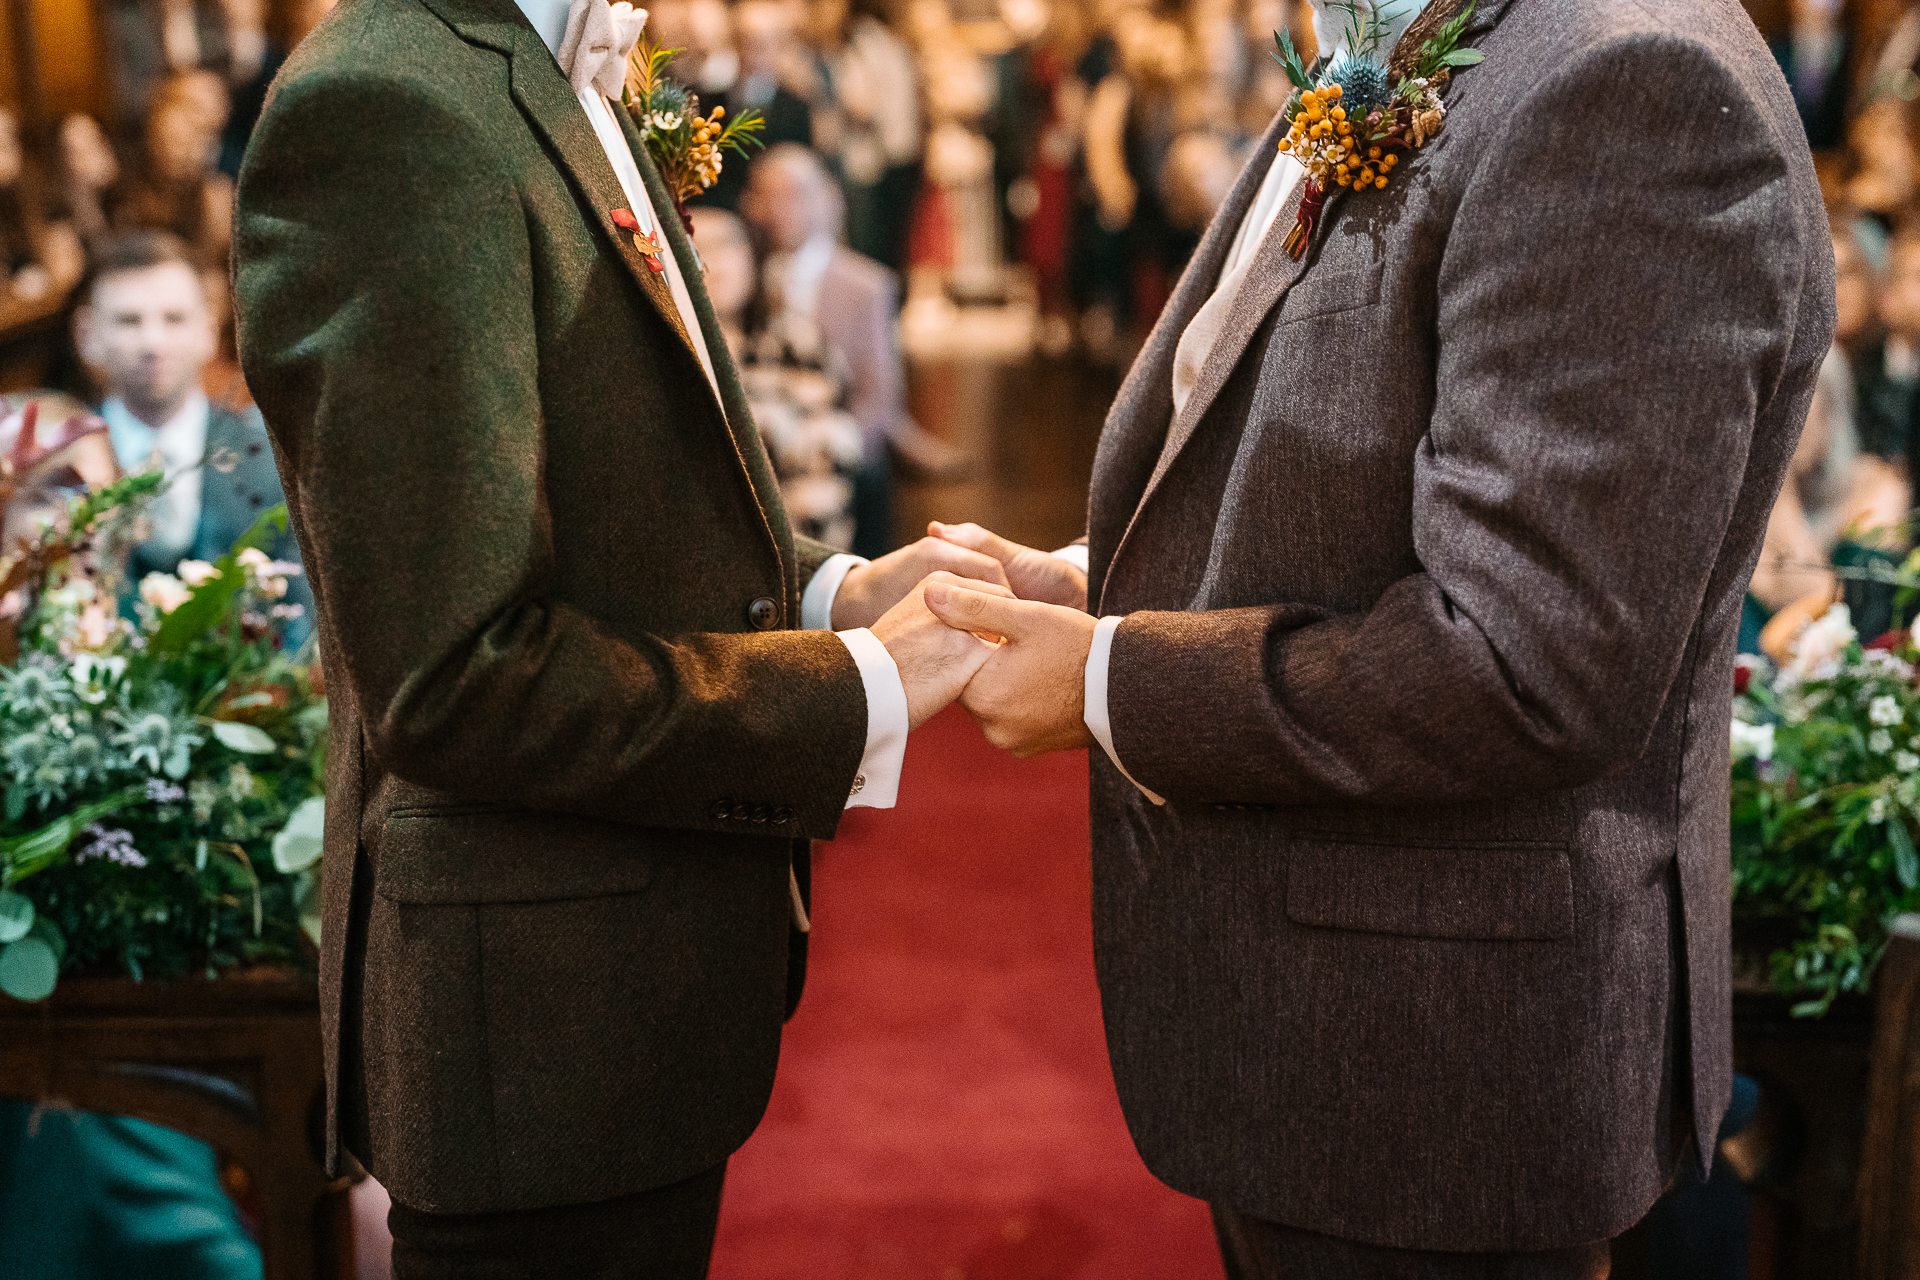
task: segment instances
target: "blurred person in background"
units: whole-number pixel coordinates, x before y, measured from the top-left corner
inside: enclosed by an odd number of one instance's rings
[[[224,82],[206,72],[173,77],[159,90],[145,124],[139,165],[113,194],[108,218],[116,231],[153,229],[169,231],[189,246],[200,265],[225,270],[231,233],[234,182],[214,168],[219,135],[228,117]]]
[[[1787,80],[1811,147],[1817,151],[1838,146],[1845,140],[1848,101],[1853,82],[1853,32],[1858,19],[1845,13],[1846,0],[1792,0],[1790,27],[1768,43]]]
[[[72,113],[61,122],[58,134],[59,171],[57,196],[82,243],[91,251],[109,232],[105,201],[120,177],[120,164],[112,145],[95,119],[84,113]]]
[[[0,107],[0,328],[51,312],[76,282],[84,269],[84,250],[70,222],[49,220],[27,162],[14,113]]]
[[[102,26],[108,48],[117,131],[128,137],[137,136],[163,85],[170,77],[201,70],[222,74],[228,62],[228,14],[219,0],[106,0]]]
[[[1873,313],[1883,329],[1879,339],[1862,342],[1857,351],[1856,370],[1861,448],[1903,466],[1910,452],[1916,408],[1920,408],[1920,225],[1903,224],[1889,245],[1886,273],[1875,296]],[[1859,274],[1866,259],[1858,237],[1842,234],[1836,238],[1836,266],[1850,269],[1852,290],[1842,288],[1840,294],[1857,308],[1851,318],[1857,323]],[[1856,328],[1856,341],[1865,328]]]
[[[864,453],[860,425],[846,409],[845,372],[821,341],[819,327],[786,317],[772,324],[757,289],[758,267],[747,229],[736,215],[713,207],[696,207],[691,213],[710,300],[735,362],[754,422],[776,470],[783,502],[796,532],[843,552],[854,544],[853,492]]]
[[[922,174],[923,128],[917,68],[911,48],[894,33],[878,0],[814,0],[808,7],[807,29],[815,71],[812,99],[814,142],[840,179],[847,209],[848,246],[901,274],[907,267],[907,244]]]
[[[743,0],[730,11],[734,77],[703,89],[698,83],[689,83],[700,95],[704,110],[718,104],[725,107],[727,120],[737,119],[748,110],[758,111],[766,123],[754,137],[769,148],[782,144],[813,145],[812,114],[805,100],[782,83],[782,72],[799,32],[792,11],[773,0]],[[737,210],[747,183],[747,162],[737,155],[724,164],[715,184],[690,202]],[[725,67],[727,60],[708,57],[706,68]],[[696,8],[710,0],[691,0]]]
[[[803,348],[811,343],[803,335],[816,329],[822,350],[845,370],[848,408],[860,426],[864,457],[853,489],[854,553],[871,559],[888,551],[891,535],[889,445],[910,464],[935,471],[952,465],[946,445],[911,422],[905,411],[904,368],[895,338],[896,280],[885,268],[839,243],[844,214],[838,188],[818,155],[794,143],[771,147],[753,163],[740,209],[766,252],[761,284],[766,294],[768,325],[790,333]]]
[[[222,0],[227,20],[228,61],[225,71],[231,106],[220,132],[218,170],[230,178],[237,177],[247,142],[262,110],[268,89],[285,57],[285,50],[270,38],[266,29],[266,6],[264,0]]]
[[[285,500],[265,429],[257,409],[234,411],[212,405],[200,381],[218,346],[215,320],[194,255],[184,243],[163,231],[128,232],[103,243],[73,320],[75,346],[105,392],[97,411],[107,422],[117,463],[127,472],[158,464],[172,480],[150,511],[151,535],[132,549],[124,580],[132,587],[149,572],[174,573],[182,560],[216,561],[265,509]],[[312,596],[303,577],[294,576],[281,607],[288,643],[298,646],[311,630]],[[297,563],[299,551],[289,530],[267,549],[275,559]]]

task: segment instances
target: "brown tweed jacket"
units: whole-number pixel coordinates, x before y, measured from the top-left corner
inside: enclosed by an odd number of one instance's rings
[[[609,215],[627,203],[588,121],[550,54],[511,0],[345,0],[295,52],[278,79],[241,173],[236,251],[242,364],[266,417],[313,588],[332,703],[322,984],[332,1114],[328,1154],[342,1135],[403,1204],[434,1212],[492,1211],[599,1200],[681,1179],[719,1163],[756,1125],[771,1085],[789,989],[788,865],[802,839],[833,833],[865,744],[865,693],[850,654],[831,634],[792,631],[803,584],[827,551],[795,542],[680,226],[665,227],[721,375],[726,413],[716,406],[669,295]],[[666,207],[658,175],[629,133],[656,208]]]
[[[1157,809],[1094,753],[1095,938],[1112,1062],[1131,1130],[1149,1167],[1176,1188],[1270,1220],[1382,1245],[1449,1250],[1533,1250],[1604,1239],[1635,1221],[1662,1188],[1690,1118],[1705,1159],[1729,1093],[1728,731],[1731,666],[1742,594],[1834,326],[1829,238],[1803,134],[1781,75],[1735,0],[1488,0],[1469,28],[1486,61],[1456,75],[1444,134],[1399,167],[1389,187],[1337,202],[1301,263],[1268,249],[1252,270],[1183,414],[1170,412],[1171,360],[1275,151],[1276,124],[1219,215],[1121,392],[1099,447],[1090,505],[1092,583],[1099,613],[1126,615],[1113,644],[1109,704],[1118,757],[1169,805]]]

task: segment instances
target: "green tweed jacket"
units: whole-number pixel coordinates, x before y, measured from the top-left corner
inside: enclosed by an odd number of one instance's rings
[[[670,1183],[717,1165],[752,1132],[770,1091],[790,985],[789,867],[806,838],[833,834],[865,745],[865,692],[850,653],[830,633],[795,631],[801,589],[828,550],[794,540],[684,235],[670,217],[666,237],[689,284],[724,394],[721,412],[662,283],[609,216],[627,203],[589,123],[552,56],[510,0],[345,0],[294,53],[278,77],[240,174],[235,250],[242,364],[265,417],[313,586],[332,705],[322,985],[330,1087],[329,1157],[343,1139],[403,1204],[434,1212],[482,1212],[594,1201]],[[656,209],[667,207],[658,174],[628,131]]]

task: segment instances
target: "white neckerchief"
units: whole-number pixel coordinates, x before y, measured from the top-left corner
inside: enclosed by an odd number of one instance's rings
[[[119,466],[128,473],[156,463],[171,480],[149,510],[153,532],[151,540],[173,557],[189,554],[196,539],[202,510],[202,462],[205,456],[211,407],[208,398],[196,387],[182,407],[158,429],[136,417],[118,396],[105,400],[100,413],[108,425],[110,438]]]
[[[1187,403],[1221,331],[1239,289],[1274,228],[1276,221],[1305,175],[1305,169],[1292,156],[1280,155],[1271,164],[1228,249],[1215,289],[1186,327],[1176,348],[1172,374],[1174,411],[1177,416]],[[1378,10],[1382,27],[1378,51],[1391,50],[1425,6],[1425,0],[1353,0],[1353,11],[1363,20]],[[1346,51],[1349,17],[1345,7],[1329,13],[1327,0],[1311,0],[1316,41],[1330,58]]]
[[[663,230],[657,230],[663,217],[678,217],[671,208],[664,216],[653,208],[636,163],[605,96],[591,85],[576,94],[643,232],[655,235],[662,248],[660,257],[671,296],[717,401],[721,399],[713,363],[685,281]],[[571,0],[515,0],[555,58],[566,28]]]

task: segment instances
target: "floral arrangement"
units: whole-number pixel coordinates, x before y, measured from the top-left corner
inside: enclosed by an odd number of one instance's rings
[[[1282,246],[1295,259],[1305,252],[1332,190],[1384,189],[1401,158],[1439,134],[1446,114],[1440,96],[1454,69],[1474,65],[1485,58],[1480,51],[1456,47],[1473,11],[1471,7],[1449,18],[1447,0],[1437,0],[1419,18],[1385,63],[1377,57],[1383,34],[1376,8],[1363,16],[1352,3],[1342,6],[1349,17],[1345,47],[1317,77],[1310,75],[1286,31],[1276,31],[1276,55],[1296,89],[1283,111],[1290,127],[1278,150],[1298,159],[1308,174],[1298,218]]]
[[[136,977],[217,970],[249,961],[298,959],[305,951],[302,930],[317,938],[317,864],[320,859],[326,706],[318,672],[282,651],[277,632],[300,608],[282,602],[296,565],[272,561],[262,548],[286,529],[285,507],[271,509],[217,562],[183,562],[177,575],[150,574],[138,585],[137,622],[120,615],[110,553],[136,536],[141,512],[163,481],[150,472],[74,497],[53,525],[0,561],[0,580],[12,582],[23,564],[30,568],[11,603],[19,656],[0,670],[0,990],[22,1001],[49,996],[61,971],[119,969]]]
[[[1792,1012],[1801,1016],[1823,1014],[1841,992],[1864,992],[1886,944],[1886,926],[1895,914],[1920,908],[1920,858],[1914,833],[1920,829],[1920,692],[1916,692],[1916,646],[1912,632],[1893,632],[1862,648],[1845,605],[1836,605],[1802,632],[1785,666],[1776,670],[1763,658],[1740,656],[1733,699],[1732,858],[1734,925],[1738,948],[1760,952],[1774,989],[1799,999]]]
[[[691,233],[684,202],[712,186],[719,179],[725,150],[747,157],[747,144],[764,145],[755,135],[765,127],[759,111],[747,110],[728,123],[724,106],[715,106],[707,117],[700,116],[698,95],[665,77],[666,66],[680,50],[659,48],[642,40],[630,54],[622,98]]]

